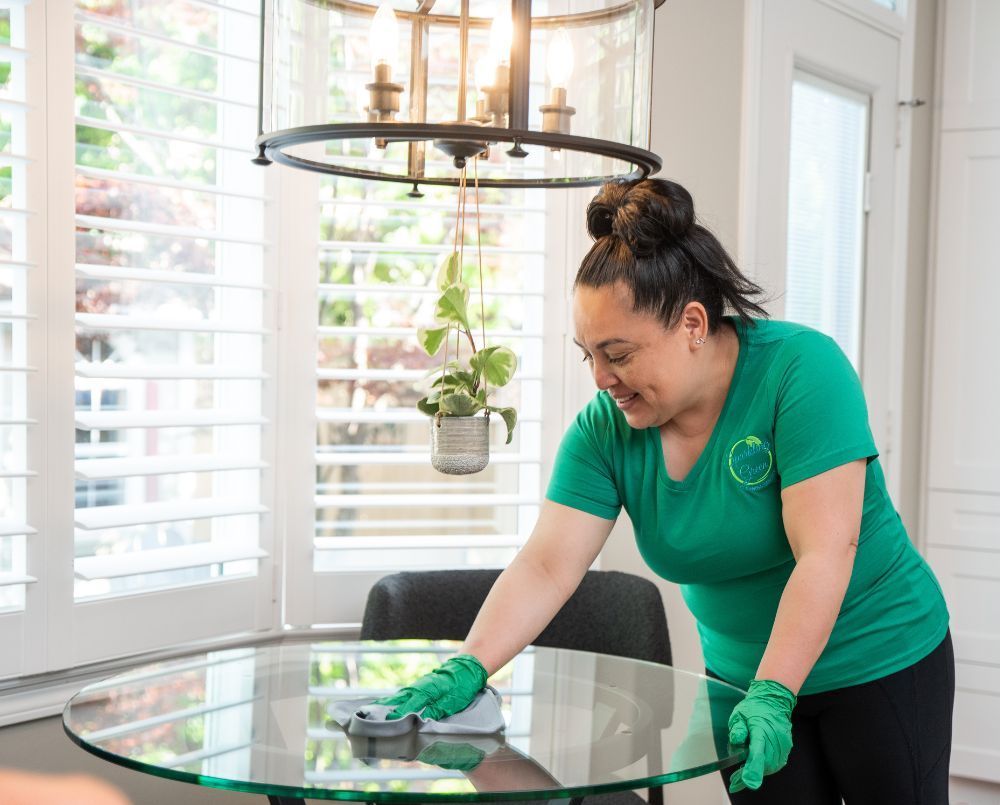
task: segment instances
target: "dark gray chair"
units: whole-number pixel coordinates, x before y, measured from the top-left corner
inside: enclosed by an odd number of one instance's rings
[[[596,652],[667,664],[672,661],[665,613],[659,591],[651,581],[634,575],[615,571],[588,571],[578,588],[533,644],[540,646]],[[361,639],[376,640],[415,638],[438,640],[461,640],[465,638],[481,606],[501,571],[493,568],[396,573],[382,578],[370,589],[361,626]],[[628,791],[586,797],[587,805],[641,805],[645,801],[636,793]],[[663,802],[662,787],[649,789],[650,802],[655,805]]]
[[[667,664],[671,662],[668,627],[659,591],[651,581],[628,573],[592,570],[587,572],[579,587],[533,644],[540,646],[590,651]],[[361,626],[361,639],[382,640],[409,638],[460,640],[465,638],[481,606],[501,571],[496,569],[472,569],[397,573],[382,578],[370,589]]]

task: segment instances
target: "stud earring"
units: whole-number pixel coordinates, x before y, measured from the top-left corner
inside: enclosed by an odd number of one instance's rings
[[[697,339],[696,338],[695,344],[703,344],[706,342],[706,338],[701,337]]]

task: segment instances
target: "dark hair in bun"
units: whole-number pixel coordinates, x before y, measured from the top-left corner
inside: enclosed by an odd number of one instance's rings
[[[715,236],[695,221],[693,197],[681,184],[661,179],[610,182],[604,185],[587,208],[587,229],[595,242],[581,264],[574,286],[602,287],[621,281],[631,290],[634,311],[655,314],[668,329],[675,326],[685,305],[692,301],[702,302],[708,312],[710,332],[716,332],[727,307],[749,325],[755,317],[768,317],[766,311],[751,298],[764,295],[763,289],[744,276]]]

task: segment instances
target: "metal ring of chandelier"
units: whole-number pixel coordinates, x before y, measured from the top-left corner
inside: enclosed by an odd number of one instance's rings
[[[445,186],[459,186],[459,177],[415,176],[404,173],[391,173],[318,161],[288,153],[287,149],[303,144],[352,139],[381,139],[391,142],[416,142],[454,139],[462,141],[503,142],[518,145],[531,145],[599,155],[629,163],[635,166],[633,171],[623,177],[620,173],[582,177],[508,178],[497,180],[484,176],[478,182],[483,187],[529,188],[597,186],[616,178],[641,179],[660,170],[662,162],[655,153],[627,144],[567,134],[467,125],[394,122],[390,123],[356,123],[306,126],[261,134],[255,143],[267,159],[286,165],[315,172],[359,178],[403,183]]]

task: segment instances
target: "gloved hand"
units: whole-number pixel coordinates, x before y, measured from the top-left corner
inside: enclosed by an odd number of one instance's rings
[[[437,668],[391,696],[377,700],[376,704],[396,706],[386,717],[387,720],[395,720],[411,713],[417,713],[426,719],[438,720],[462,711],[466,708],[485,685],[488,674],[480,662],[471,655],[458,655],[449,659]]]
[[[778,771],[786,764],[792,745],[791,713],[796,703],[796,696],[780,683],[769,680],[753,680],[745,697],[734,709],[728,721],[730,744],[742,745],[749,739],[748,755],[745,763],[731,778],[729,792],[735,793],[745,788],[757,789],[761,786],[764,776]]]

